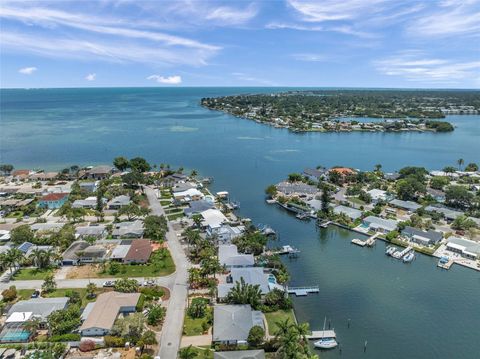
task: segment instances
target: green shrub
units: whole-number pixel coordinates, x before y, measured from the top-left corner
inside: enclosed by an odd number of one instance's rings
[[[14,300],[17,296],[17,291],[15,286],[10,286],[9,288],[4,290],[1,294],[3,296],[3,300],[6,302],[9,302]]]
[[[105,346],[108,347],[124,347],[126,340],[122,337],[112,336],[108,336],[108,335],[104,337]]]
[[[145,302],[145,295],[143,294],[141,294],[139,298],[139,300],[136,306],[136,311],[139,312],[143,311],[144,306]]]
[[[49,341],[52,342],[74,341],[78,341],[81,339],[81,335],[79,334],[72,333],[68,333],[66,334],[58,335],[54,335],[49,338]]]

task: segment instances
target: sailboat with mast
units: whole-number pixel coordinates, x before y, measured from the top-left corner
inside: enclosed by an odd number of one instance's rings
[[[325,318],[322,332],[321,337],[318,341],[314,342],[314,346],[317,348],[324,349],[332,349],[338,346],[338,344],[335,337],[330,336],[326,333],[325,329],[326,323],[326,316]],[[330,332],[332,331],[328,331],[326,332]]]

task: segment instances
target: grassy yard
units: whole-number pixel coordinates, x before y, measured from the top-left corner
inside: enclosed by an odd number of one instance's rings
[[[195,336],[204,334],[211,326],[211,319],[213,314],[212,311],[212,307],[207,307],[207,308],[204,318],[192,318],[188,313],[188,311],[186,311],[184,320],[183,333],[186,336]],[[208,304],[208,299],[197,298],[193,300],[207,301]]]
[[[176,219],[184,217],[184,216],[183,212],[180,212],[178,213],[167,215],[167,219],[171,221],[176,220]]]
[[[161,200],[160,203],[162,206],[167,206],[171,204],[172,202],[169,200]]]
[[[294,315],[293,310],[288,310],[286,311],[282,310],[281,310],[269,313],[265,313],[265,316],[267,321],[269,333],[270,335],[274,335],[278,328],[277,327],[276,322],[283,321],[288,318],[289,318],[291,323],[295,323],[295,319]]]
[[[192,351],[197,354],[196,355],[195,358],[198,359],[213,359],[214,357],[214,351],[208,347],[202,346],[196,347],[192,346]]]
[[[175,271],[175,265],[171,256],[168,251],[168,255],[162,260],[158,260],[154,263],[142,264],[122,264],[118,267],[120,268],[118,273],[112,274],[109,270],[110,265],[106,264],[106,271],[97,273],[99,277],[117,277],[121,278],[128,277],[152,277],[165,276],[170,274]]]
[[[30,299],[30,298],[34,291],[34,289],[18,289],[17,292],[17,297],[21,300],[26,300]]]
[[[22,268],[16,272],[12,279],[15,280],[44,280],[47,275],[53,273],[54,269],[50,268],[45,269],[29,268]]]

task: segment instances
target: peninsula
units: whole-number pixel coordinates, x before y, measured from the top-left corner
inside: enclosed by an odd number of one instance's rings
[[[295,132],[315,131],[320,132],[349,132],[354,131],[387,132],[418,131],[449,132],[455,129],[449,122],[438,119],[444,119],[446,114],[477,114],[480,110],[480,93],[476,91],[453,91],[361,90],[312,90],[310,91],[292,91],[280,93],[264,94],[248,94],[201,99],[201,105],[209,109],[222,111],[226,113],[282,128],[287,128]],[[377,121],[363,121],[359,118],[381,119]]]

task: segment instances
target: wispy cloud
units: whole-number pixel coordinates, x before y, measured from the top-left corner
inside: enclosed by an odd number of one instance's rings
[[[181,76],[176,75],[164,77],[165,76],[155,75],[157,74],[146,77],[149,80],[153,80],[159,83],[166,84],[173,84],[175,85],[180,84],[182,83],[182,79]]]
[[[480,75],[480,61],[459,61],[428,57],[422,51],[408,51],[400,52],[393,56],[372,62],[376,69],[383,74],[391,76],[400,76],[411,81],[417,81],[429,83],[436,83],[457,84],[468,78],[478,78]]]
[[[89,73],[91,74],[87,74],[85,78],[88,81],[92,81],[96,80],[96,73]]]
[[[18,70],[19,73],[29,75],[33,74],[33,73],[38,70],[37,69],[36,67],[24,67],[26,68],[22,68]]]
[[[232,75],[237,79],[241,81],[251,82],[251,83],[269,86],[274,86],[278,85],[276,82],[261,78],[256,77],[242,72],[233,72]]]
[[[207,11],[206,18],[207,20],[216,21],[221,23],[238,25],[239,24],[243,24],[247,22],[256,16],[258,12],[258,7],[253,3],[242,9],[234,8],[227,6],[221,6]]]
[[[292,54],[291,57],[298,61],[315,62],[322,62],[327,60],[328,58],[329,57],[324,54],[304,53],[300,53],[296,54]]]
[[[467,35],[480,36],[480,2],[477,0],[454,0],[441,2],[437,10],[431,12],[411,22],[407,30],[410,35],[421,37]]]

